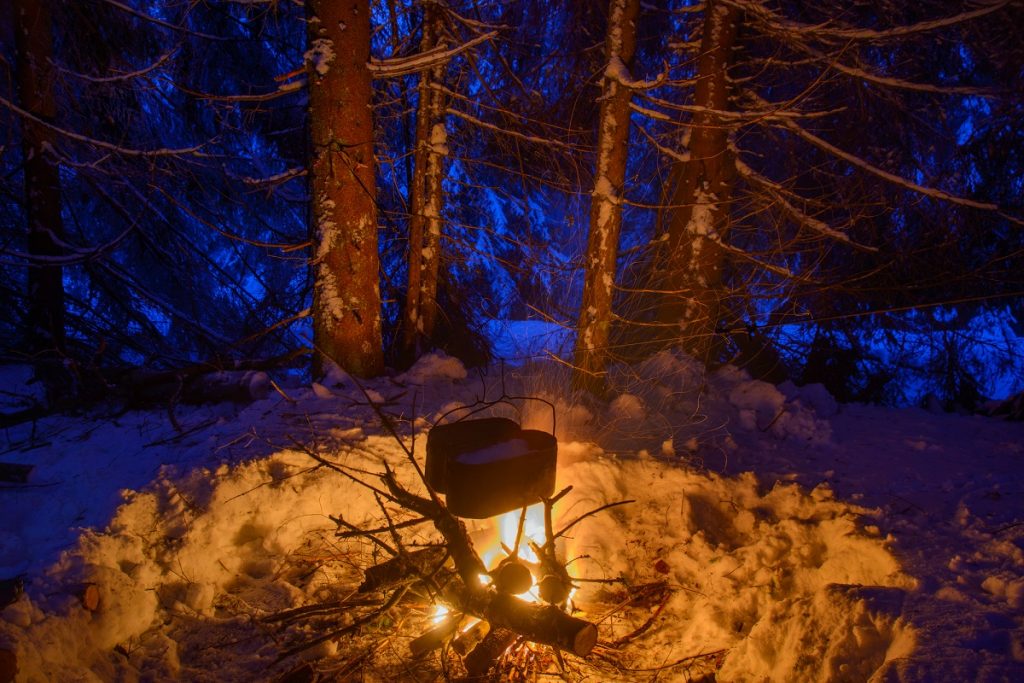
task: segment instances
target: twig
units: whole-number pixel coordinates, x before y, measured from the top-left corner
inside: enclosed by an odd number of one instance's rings
[[[615,507],[636,502],[634,499],[619,501],[603,505],[588,512],[578,517],[568,524],[555,534],[552,540],[559,538],[569,531],[573,527],[586,518],[605,510]]]
[[[261,621],[269,623],[284,621],[289,622],[302,617],[323,615],[340,611],[347,608],[356,607],[378,606],[382,603],[379,599],[366,598],[350,598],[343,600],[338,600],[308,605],[278,612],[262,617]]]
[[[335,537],[344,539],[371,534],[383,533],[390,531],[390,527],[380,527],[366,530],[355,528],[351,531],[345,532],[336,532]],[[428,517],[419,517],[410,520],[394,523],[393,527],[396,529],[408,528],[431,521]],[[332,521],[338,521],[333,517],[331,517]]]
[[[377,619],[397,604],[403,598],[410,588],[411,582],[397,589],[381,607],[366,615],[355,620],[349,625],[329,632],[317,638],[286,650],[275,659],[275,664],[326,641],[335,639],[358,630],[364,625]]]
[[[339,526],[343,526],[350,530],[352,536],[358,536],[367,538],[392,556],[398,556],[400,549],[393,548],[385,542],[369,532],[365,532],[358,527],[348,522],[339,515],[337,516],[330,516],[328,517]]]
[[[664,597],[659,605],[650,617],[642,624],[631,632],[617,639],[608,645],[609,647],[618,648],[630,642],[646,632],[660,615],[674,594],[674,592],[666,588]]]

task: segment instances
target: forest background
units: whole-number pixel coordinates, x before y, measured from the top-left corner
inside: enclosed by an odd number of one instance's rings
[[[184,373],[257,368],[323,373],[331,360],[354,375],[376,376],[438,348],[473,364],[487,363],[507,321],[533,320],[566,332],[557,358],[576,367],[575,385],[601,394],[608,367],[676,344],[712,368],[729,361],[768,381],[822,382],[839,400],[910,404],[932,395],[949,408],[967,408],[1021,389],[1024,292],[1022,180],[1024,5],[1020,2],[728,0],[516,0],[346,0],[12,0],[0,24],[0,341],[4,362],[33,362],[54,407],[94,400],[138,379],[137,368]]]

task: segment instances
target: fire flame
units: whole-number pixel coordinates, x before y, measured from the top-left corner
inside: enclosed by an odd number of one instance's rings
[[[482,544],[481,558],[487,568],[492,569],[507,555],[502,546],[511,550],[515,549],[516,541],[522,510],[515,510],[498,516],[495,521],[493,538]],[[530,547],[530,541],[539,546],[545,543],[544,510],[542,503],[527,507],[522,537],[519,543],[517,557],[527,562],[537,563],[539,559]]]

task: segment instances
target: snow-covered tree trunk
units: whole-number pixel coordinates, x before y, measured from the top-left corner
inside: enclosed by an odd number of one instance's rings
[[[320,375],[325,360],[333,360],[347,371],[359,376],[375,376],[383,370],[380,294],[371,77],[369,67],[371,26],[369,0],[338,2],[331,0],[307,0],[309,49],[306,56],[309,68],[309,125],[311,144],[310,182],[313,259],[314,372]]]
[[[707,362],[713,359],[720,347],[715,330],[722,315],[724,251],[722,247],[728,232],[732,188],[735,171],[732,153],[729,146],[729,129],[719,113],[729,107],[729,87],[728,70],[733,60],[733,51],[740,15],[731,3],[709,0],[706,4],[694,95],[695,111],[689,132],[688,160],[678,162],[673,174],[675,184],[669,204],[662,264],[665,294],[658,311],[658,321],[668,329],[671,337],[679,337],[684,348],[698,359]]]
[[[52,154],[55,133],[42,124],[26,117],[22,121],[24,165],[25,209],[28,231],[27,252],[40,260],[28,268],[26,340],[32,353],[52,350],[63,351],[65,342],[63,273],[60,265],[45,265],[45,259],[59,255],[64,236],[61,213],[61,199],[59,167]],[[13,5],[16,47],[16,73],[18,92],[22,108],[41,122],[53,123],[56,115],[56,102],[53,87],[50,0],[14,0]]]
[[[621,204],[628,152],[631,95],[629,67],[636,48],[636,21],[639,11],[639,0],[611,0],[606,41],[607,66],[604,74],[599,121],[595,182],[592,195],[588,244],[585,260],[585,279],[574,354],[574,385],[596,393],[602,390],[604,382],[603,376],[607,362],[609,333],[612,320],[612,304],[622,212]]]
[[[437,294],[441,244],[444,160],[447,155],[447,135],[445,125],[445,98],[440,86],[443,80],[445,64],[440,63],[420,74],[414,160],[415,168],[410,189],[410,209],[407,294],[403,325],[402,352],[408,361],[425,352],[433,337],[438,313]],[[423,53],[442,46],[443,25],[441,8],[432,0],[428,0],[425,4],[421,49]]]

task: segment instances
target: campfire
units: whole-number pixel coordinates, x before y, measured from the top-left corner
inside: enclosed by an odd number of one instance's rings
[[[597,626],[567,613],[572,584],[555,542],[567,529],[556,532],[552,525],[552,508],[572,487],[554,494],[557,447],[555,438],[544,431],[524,430],[507,418],[480,418],[437,426],[428,435],[424,476],[430,498],[418,497],[401,487],[390,472],[383,477],[395,502],[431,521],[444,539],[443,545],[401,552],[368,570],[362,590],[377,589],[380,576],[414,578],[428,588],[439,608],[440,623],[410,643],[413,654],[420,654],[450,642],[471,676],[483,675],[517,640],[551,646],[558,657],[563,650],[584,657],[597,643]],[[493,519],[496,535],[481,554],[462,519]]]
[[[274,614],[270,619],[290,627],[301,623],[323,632],[305,638],[282,653],[280,659],[355,634],[387,614],[402,613],[403,635],[410,635],[407,656],[418,658],[440,649],[446,662],[458,662],[472,681],[499,674],[503,661],[516,658],[537,661],[566,670],[565,653],[581,657],[591,653],[598,641],[598,625],[578,616],[571,600],[575,587],[562,550],[567,533],[590,515],[629,501],[600,506],[555,528],[553,509],[573,489],[569,485],[555,492],[557,440],[547,431],[523,429],[513,420],[497,417],[471,418],[434,426],[427,434],[425,464],[400,437],[391,418],[378,412],[384,427],[401,444],[426,493],[417,493],[386,464],[373,482],[367,472],[355,473],[308,450],[307,455],[371,490],[381,513],[380,523],[356,525],[339,513],[333,517],[341,539],[357,539],[371,543],[376,559],[361,568],[362,580],[353,594],[329,605],[307,605]],[[308,620],[345,612],[345,626],[325,629]],[[410,542],[413,527],[434,526],[434,539],[420,533]],[[409,617],[413,612],[425,615],[422,621]]]
[[[364,568],[359,596],[385,595],[378,608],[338,630],[329,631],[286,652],[285,656],[349,633],[409,601],[425,606],[430,618],[409,642],[409,655],[419,658],[442,647],[448,657],[456,656],[471,679],[483,678],[506,656],[545,657],[564,668],[563,652],[584,658],[598,643],[598,625],[574,615],[571,599],[575,586],[561,549],[565,535],[583,519],[610,506],[594,509],[555,529],[553,508],[572,490],[571,485],[555,493],[557,442],[552,433],[522,428],[512,419],[485,416],[436,426],[428,433],[425,464],[422,468],[410,447],[405,451],[421,480],[427,495],[417,494],[401,483],[390,466],[379,474],[380,487],[346,472],[349,477],[372,489],[384,522],[373,529],[357,527],[340,515],[333,517],[340,537],[369,539],[383,559]],[[403,540],[402,530],[430,523],[441,536],[434,543],[413,545]],[[381,414],[385,427],[397,437],[392,422]],[[471,519],[480,530],[472,533],[466,521]]]

